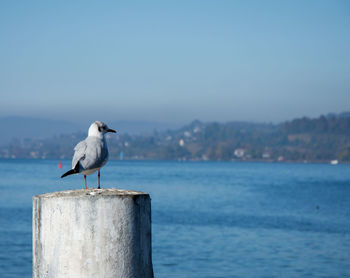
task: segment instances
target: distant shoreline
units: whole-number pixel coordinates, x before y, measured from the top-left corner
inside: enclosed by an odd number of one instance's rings
[[[333,166],[340,165],[349,165],[350,162],[346,161],[339,161],[336,165],[332,165],[330,161],[291,161],[293,160],[286,161],[264,160],[193,160],[171,159],[146,159],[124,158],[123,160],[112,158],[110,158],[109,161],[118,162],[174,162],[205,163],[217,163],[215,162],[222,163],[255,163],[278,164],[328,164]],[[6,158],[0,157],[0,161],[21,161],[19,160],[26,161],[53,161],[57,162],[64,161],[71,161],[71,159],[67,158],[62,159],[58,158]]]

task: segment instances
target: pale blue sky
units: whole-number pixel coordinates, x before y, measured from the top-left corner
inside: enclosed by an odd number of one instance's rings
[[[75,121],[100,119],[108,121],[125,120],[139,120],[171,122],[187,122],[197,119],[208,121],[270,121],[277,122],[303,116],[313,117],[330,112],[341,112],[350,109],[350,1],[189,1],[0,1],[0,116],[15,115],[55,118]]]

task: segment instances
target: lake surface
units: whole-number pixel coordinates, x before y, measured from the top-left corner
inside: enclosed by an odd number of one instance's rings
[[[101,187],[114,187],[124,189],[144,191],[150,193],[152,200],[153,267],[156,278],[165,277],[183,278],[192,277],[208,278],[249,277],[350,277],[350,165],[293,164],[228,162],[168,162],[110,161],[101,171]],[[31,231],[32,211],[32,196],[47,192],[83,188],[83,179],[81,175],[71,176],[61,179],[60,175],[70,168],[70,161],[62,161],[64,169],[58,169],[58,161],[48,160],[0,160],[0,277],[32,277],[32,235]],[[87,178],[89,188],[97,186],[97,173]]]

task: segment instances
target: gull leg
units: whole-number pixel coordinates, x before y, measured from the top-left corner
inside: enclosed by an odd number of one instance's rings
[[[84,175],[85,187],[86,190],[87,188],[86,175]]]
[[[100,189],[100,170],[98,170],[98,189]]]

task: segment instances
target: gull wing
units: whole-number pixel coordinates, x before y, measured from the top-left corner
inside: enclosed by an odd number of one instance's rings
[[[80,160],[85,158],[87,145],[85,140],[80,142],[74,147],[75,152],[72,161],[72,169],[76,169],[75,168]]]

